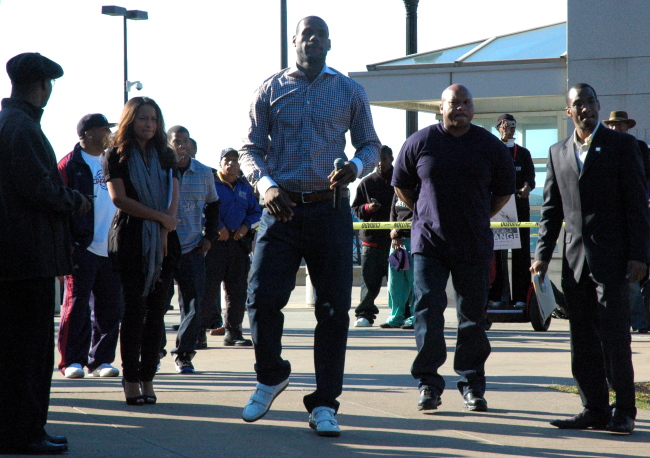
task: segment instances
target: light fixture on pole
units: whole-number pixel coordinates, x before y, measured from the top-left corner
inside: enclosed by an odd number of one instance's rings
[[[138,82],[135,82],[129,86],[128,75],[127,43],[127,20],[148,20],[148,12],[139,10],[127,10],[126,8],[118,6],[102,6],[102,14],[112,16],[119,16],[123,17],[124,55],[124,103],[128,103],[128,93],[131,86],[136,85],[136,89],[140,90],[142,88],[142,84]]]

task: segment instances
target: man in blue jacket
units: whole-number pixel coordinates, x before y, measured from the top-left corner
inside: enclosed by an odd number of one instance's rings
[[[82,215],[73,215],[70,219],[72,239],[73,272],[65,277],[65,292],[62,306],[58,340],[58,345],[61,358],[58,368],[66,378],[81,378],[85,376],[83,368],[87,366],[90,376],[114,377],[119,375],[119,370],[111,365],[115,358],[115,352],[119,335],[119,325],[123,300],[119,276],[113,269],[108,258],[108,232],[116,209],[109,195],[103,173],[104,151],[113,126],[101,113],[85,115],[77,124],[77,133],[80,139],[72,151],[59,162],[58,169],[66,186],[93,197],[93,210]]]
[[[215,173],[215,185],[221,204],[220,211],[219,236],[206,258],[206,271],[213,273],[207,277],[204,298],[204,324],[209,320],[216,301],[220,300],[219,286],[224,283],[226,306],[224,321],[225,332],[224,346],[252,346],[252,341],[242,336],[242,324],[244,316],[250,261],[249,255],[251,251],[255,232],[261,217],[261,210],[251,187],[247,181],[241,176],[238,151],[232,148],[227,148],[221,152],[220,166],[221,170]]]

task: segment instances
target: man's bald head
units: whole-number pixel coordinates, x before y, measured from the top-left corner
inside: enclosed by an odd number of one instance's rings
[[[474,114],[474,109],[472,96],[469,90],[465,86],[458,84],[454,84],[445,89],[441,96],[440,111],[442,115],[444,128],[455,136],[460,136],[469,130],[470,124]]]
[[[443,92],[441,96],[441,101],[449,100],[453,98],[454,96],[472,99],[472,96],[468,88],[460,84],[455,84],[446,88]]]
[[[317,16],[307,16],[299,21],[296,27],[296,35],[298,35],[301,28],[301,27],[305,21],[309,21],[309,22],[313,21],[316,23],[320,23],[326,29],[328,34],[329,34],[329,30],[327,25],[325,21],[321,18]]]

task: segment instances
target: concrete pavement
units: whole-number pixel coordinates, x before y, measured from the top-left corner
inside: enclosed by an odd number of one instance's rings
[[[253,349],[222,347],[222,337],[208,337],[209,349],[199,351],[194,361],[197,373],[193,375],[176,375],[172,358],[165,358],[155,381],[159,404],[152,406],[126,406],[119,378],[66,379],[58,372],[54,372],[48,433],[67,435],[70,441],[69,456],[119,457],[290,456],[427,456],[598,457],[650,455],[650,411],[639,411],[635,433],[624,438],[599,431],[561,431],[547,424],[552,419],[575,414],[581,410],[579,396],[550,390],[553,384],[572,384],[567,321],[554,319],[548,332],[534,332],[529,323],[494,323],[489,333],[493,351],[487,363],[489,412],[474,414],[463,409],[452,367],[456,320],[453,305],[446,312],[449,358],[441,370],[448,384],[439,409],[430,413],[417,412],[417,385],[408,372],[416,351],[412,331],[375,328],[350,328],[344,387],[338,418],[343,434],[338,438],[321,438],[308,428],[302,397],[314,388],[312,349],[314,321],[313,310],[304,306],[304,287],[297,287],[285,312],[284,357],[292,362],[293,372],[288,390],[278,397],[266,417],[251,425],[241,421],[241,411],[255,386]],[[637,381],[650,381],[650,335],[633,334],[634,361]],[[178,307],[167,316],[169,350],[176,337],[170,326],[179,322]],[[386,294],[384,288],[377,303],[381,311],[376,326],[386,318]],[[359,296],[359,287],[353,289],[353,307]]]

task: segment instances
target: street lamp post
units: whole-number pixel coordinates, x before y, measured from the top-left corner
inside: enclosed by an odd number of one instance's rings
[[[127,10],[126,8],[118,6],[102,6],[102,14],[112,16],[119,16],[123,17],[123,37],[124,53],[123,51],[124,59],[124,103],[128,103],[128,94],[130,87],[134,85],[128,81],[128,70],[127,47],[127,20],[148,20],[148,12],[139,10]]]
[[[419,0],[403,0],[405,5],[407,21],[406,22],[406,54],[408,55],[417,53],[417,11]],[[418,130],[418,111],[407,110],[406,115],[406,136],[408,137]]]

